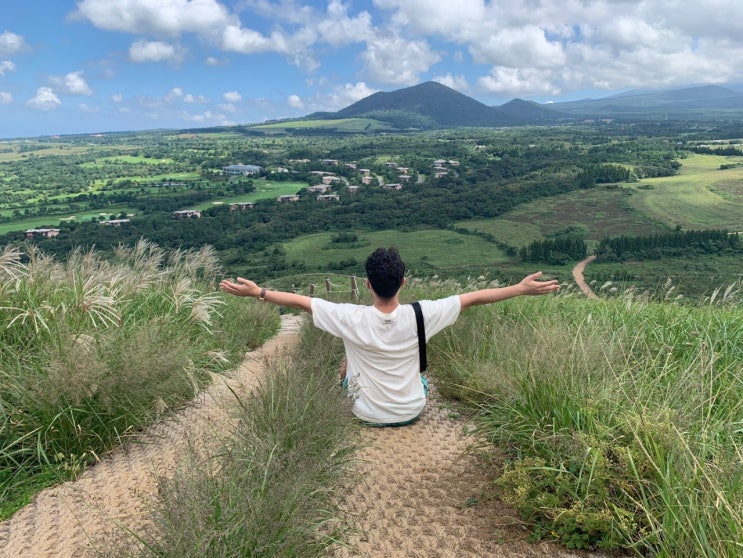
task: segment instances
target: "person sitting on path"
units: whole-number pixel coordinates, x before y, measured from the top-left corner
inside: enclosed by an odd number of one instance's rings
[[[239,277],[235,281],[223,280],[219,286],[224,292],[237,296],[257,298],[262,301],[306,311],[312,316],[314,326],[342,339],[344,344],[348,373],[342,372],[353,414],[367,424],[378,426],[400,426],[413,423],[425,407],[427,389],[419,368],[419,345],[415,313],[411,304],[401,305],[399,301],[400,290],[405,284],[405,266],[397,249],[378,248],[366,260],[366,285],[371,291],[373,302],[372,306],[346,303],[335,303],[319,298],[262,288],[252,281]],[[537,272],[510,286],[483,289],[434,300],[419,300],[423,316],[426,341],[458,319],[460,312],[472,306],[488,304],[519,296],[543,295],[557,291],[560,287],[557,280],[540,281],[541,272]]]

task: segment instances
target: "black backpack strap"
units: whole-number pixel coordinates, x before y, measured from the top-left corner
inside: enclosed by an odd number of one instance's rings
[[[427,367],[426,342],[425,329],[423,317],[419,302],[416,301],[411,304],[415,312],[416,319],[419,348],[420,372],[422,373],[426,371]]]

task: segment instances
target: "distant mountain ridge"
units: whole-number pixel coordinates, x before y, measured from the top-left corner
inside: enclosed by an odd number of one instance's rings
[[[622,119],[659,120],[664,119],[687,120],[743,120],[743,93],[719,86],[712,85],[650,91],[635,90],[604,98],[542,104],[516,99],[499,106],[489,106],[437,82],[426,82],[421,84],[389,92],[377,92],[334,113],[314,113],[306,119],[368,118],[386,122],[399,129],[428,129],[475,126],[500,127],[542,123],[554,123],[582,119]]]

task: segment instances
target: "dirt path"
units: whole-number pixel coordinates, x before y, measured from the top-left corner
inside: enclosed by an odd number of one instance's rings
[[[215,383],[174,419],[159,423],[147,430],[137,443],[130,443],[114,451],[88,470],[76,482],[69,482],[43,491],[28,505],[0,525],[0,558],[58,558],[95,556],[95,544],[105,545],[106,536],[121,532],[122,525],[140,533],[147,523],[145,498],[156,493],[155,475],[165,476],[174,471],[176,464],[191,440],[204,445],[217,437],[213,434],[226,431],[222,426],[230,419],[225,401],[235,400],[227,385],[236,390],[240,386],[250,389],[262,375],[268,360],[292,342],[301,323],[297,316],[283,316],[281,332],[248,356],[233,379],[216,376]]]
[[[585,267],[596,259],[596,255],[592,255],[580,262],[574,267],[572,272],[575,281],[581,290],[588,298],[595,299],[599,298],[588,285],[585,281],[583,274]]]
[[[337,550],[335,558],[555,557],[560,558],[587,556],[558,549],[552,545],[526,543],[526,532],[512,526],[510,512],[495,501],[481,498],[487,491],[487,473],[474,457],[464,452],[470,440],[463,434],[465,423],[451,417],[432,385],[432,397],[421,419],[412,426],[393,429],[363,429],[366,446],[359,465],[362,481],[343,504],[357,530],[350,547]],[[223,400],[232,396],[221,378],[174,420],[158,424],[144,434],[140,443],[132,443],[112,453],[82,475],[80,479],[43,491],[27,506],[0,525],[0,557],[7,558],[95,557],[95,544],[104,549],[107,536],[119,532],[123,525],[139,533],[147,523],[145,498],[155,492],[154,473],[161,476],[173,471],[189,440],[211,440],[229,418]],[[302,321],[295,316],[283,316],[281,333],[250,354],[234,379],[229,381],[230,387],[256,385],[268,361],[292,342]]]

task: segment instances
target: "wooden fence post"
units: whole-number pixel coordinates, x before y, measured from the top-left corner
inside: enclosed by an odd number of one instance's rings
[[[351,277],[351,287],[352,297],[355,301],[359,299],[359,295],[357,285],[357,279],[355,275],[354,275],[352,276]]]
[[[325,282],[326,286],[326,293],[328,296],[331,292],[331,285],[330,280],[326,278]]]
[[[315,285],[314,284],[310,284],[309,287],[309,296],[312,297],[314,296]]]

